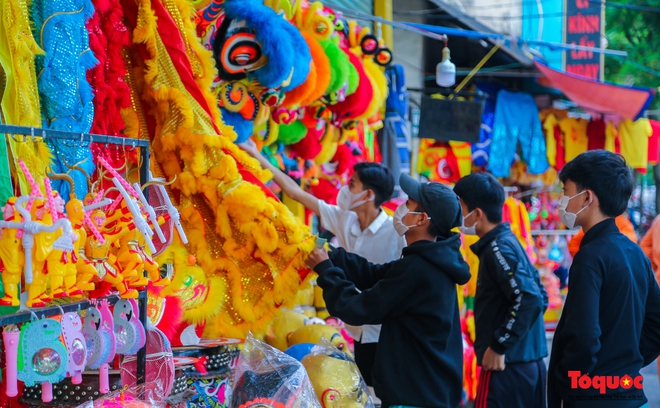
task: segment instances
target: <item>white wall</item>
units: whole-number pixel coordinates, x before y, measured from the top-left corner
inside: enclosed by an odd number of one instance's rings
[[[507,35],[517,36],[521,36],[522,32],[522,2],[516,2],[509,0],[454,0],[454,3],[460,3],[465,11],[466,14],[474,18],[483,24],[491,28],[496,32]]]
[[[393,63],[399,64],[404,67],[406,75],[406,85],[411,88],[423,88],[424,74],[421,70],[423,66],[423,37],[418,34],[400,29],[396,28],[393,30],[394,42],[393,48],[394,54],[394,58]],[[427,4],[425,0],[393,0],[393,10],[422,10],[426,8]],[[422,16],[395,15],[395,20],[400,21],[406,21],[420,23],[424,23]]]

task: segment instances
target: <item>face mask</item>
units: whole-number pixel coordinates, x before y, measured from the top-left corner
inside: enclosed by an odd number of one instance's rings
[[[374,201],[375,197],[373,195],[370,199],[364,200],[358,200],[367,193],[366,191],[362,191],[358,193],[351,193],[349,187],[350,186],[343,186],[340,190],[337,199],[337,204],[342,210],[347,211],[351,210],[365,203],[370,201]]]
[[[405,202],[398,207],[393,216],[393,225],[395,229],[400,236],[404,236],[409,229],[412,228],[417,227],[417,225],[408,226],[403,223],[402,219],[408,214],[420,214],[423,212],[410,212]],[[427,218],[430,220],[431,218]]]
[[[576,213],[572,213],[565,211],[570,201],[574,198],[585,193],[586,193],[587,189],[575,195],[570,197],[564,196],[561,197],[559,202],[558,211],[561,221],[568,229],[574,229],[578,213],[579,214],[588,207],[591,203],[584,207]]]
[[[465,221],[470,215],[474,213],[474,209],[473,211],[467,214],[463,219],[462,225],[458,227],[461,232],[466,235],[477,235],[476,230],[476,226],[478,222],[475,222],[473,226],[469,227],[465,227]]]

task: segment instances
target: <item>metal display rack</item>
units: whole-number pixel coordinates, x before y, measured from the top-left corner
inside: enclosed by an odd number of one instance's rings
[[[35,141],[39,140],[44,141],[51,139],[78,142],[82,145],[86,143],[98,143],[107,146],[111,145],[130,150],[140,148],[141,162],[145,164],[140,168],[140,180],[142,184],[149,181],[150,144],[148,140],[84,133],[78,133],[30,127],[17,126],[0,124],[0,133],[15,140],[15,135],[28,136],[23,142]],[[88,309],[91,304],[87,299],[82,301],[36,309],[29,311],[20,311],[14,314],[0,317],[0,326],[28,322],[32,320],[36,314],[38,319],[62,314],[62,311],[69,312]],[[137,353],[137,383],[142,385],[145,381],[146,353],[146,345]],[[139,292],[138,304],[139,312],[139,318],[146,329],[147,323],[147,294],[144,290]],[[107,299],[113,303],[118,299],[111,296]],[[145,195],[147,198],[149,192],[145,191]]]

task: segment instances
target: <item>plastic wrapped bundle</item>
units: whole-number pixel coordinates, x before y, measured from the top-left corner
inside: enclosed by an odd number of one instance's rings
[[[353,358],[348,354],[340,350],[324,338],[316,345],[311,352],[302,359],[302,364],[306,369],[317,396],[324,408],[338,407],[353,408],[375,408],[374,403],[366,384]]]
[[[234,377],[234,385],[230,408],[242,408],[267,406],[278,407],[303,407],[307,408],[320,407],[306,371],[300,362],[276,349],[256,339],[250,333],[246,340],[238,362]]]

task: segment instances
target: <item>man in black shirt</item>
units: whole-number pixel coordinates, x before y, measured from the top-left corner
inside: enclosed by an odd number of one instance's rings
[[[408,244],[399,260],[382,265],[375,265],[356,255],[348,253],[341,249],[333,249],[329,254],[321,248],[311,253],[307,263],[319,274],[318,283],[323,289],[323,295],[329,312],[349,324],[382,324],[373,375],[375,391],[381,400],[383,408],[400,406],[431,408],[455,408],[461,401],[463,371],[462,344],[456,285],[465,284],[470,278],[469,269],[460,252],[460,235],[450,231],[461,224],[462,217],[458,198],[449,188],[438,183],[420,183],[405,174],[400,177],[401,188],[410,198],[400,206],[394,216],[394,227],[400,235],[405,236]]]
[[[545,408],[546,368],[542,358],[547,357],[547,347],[543,317],[548,298],[537,271],[533,266],[518,239],[512,232],[508,223],[502,223],[502,210],[505,199],[504,189],[494,176],[487,173],[474,173],[458,181],[453,190],[459,195],[464,215],[462,233],[479,236],[479,241],[470,247],[479,258],[479,271],[474,305],[476,337],[474,345],[478,364],[482,366],[475,404],[475,408]]]
[[[660,292],[649,263],[641,248],[619,232],[614,219],[625,211],[634,187],[633,175],[621,156],[608,152],[600,150],[583,153],[567,164],[559,174],[564,186],[564,193],[559,206],[559,215],[567,228],[582,227],[585,234],[569,272],[568,296],[554,337],[549,368],[548,393],[548,408],[585,408],[598,407],[637,408],[645,406],[647,401],[643,389],[643,379],[640,374],[641,368],[651,363],[660,353]]]

